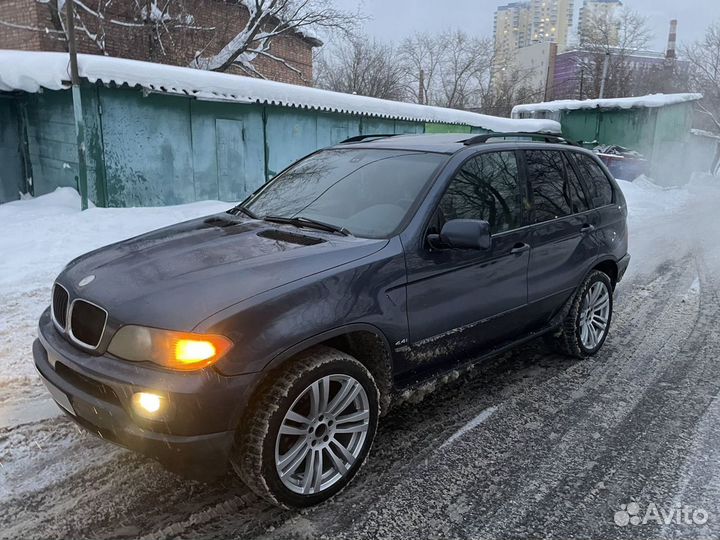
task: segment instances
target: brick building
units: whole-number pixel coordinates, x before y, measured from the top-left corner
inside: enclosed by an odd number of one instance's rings
[[[94,11],[102,11],[102,17],[94,16],[76,6],[79,19],[76,31],[79,52],[148,61],[187,67],[199,51],[205,57],[215,54],[243,29],[250,15],[241,0],[174,0],[166,12],[160,10],[166,3],[155,0],[116,0],[106,8],[107,0],[85,0],[84,4]],[[66,51],[63,22],[58,15],[58,0],[3,0],[0,4],[0,49],[12,49],[34,51]],[[271,43],[269,53],[282,61],[259,55],[252,63],[253,67],[267,79],[296,84],[311,85],[313,76],[312,49],[323,44],[315,38],[299,34],[290,34],[277,37]],[[238,66],[233,66],[226,72],[257,76]]]

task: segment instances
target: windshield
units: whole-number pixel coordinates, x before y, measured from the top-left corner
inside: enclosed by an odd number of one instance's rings
[[[283,172],[243,206],[258,217],[274,216],[288,218],[306,218],[342,227],[357,237],[386,238],[394,234],[406,218],[412,205],[418,198],[438,167],[447,159],[446,155],[393,150],[357,149],[332,149],[315,153]]]

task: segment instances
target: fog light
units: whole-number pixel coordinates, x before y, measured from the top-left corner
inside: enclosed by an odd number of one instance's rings
[[[156,394],[148,392],[139,392],[134,394],[132,400],[134,409],[137,414],[146,418],[156,418],[163,408],[164,402],[164,398]]]

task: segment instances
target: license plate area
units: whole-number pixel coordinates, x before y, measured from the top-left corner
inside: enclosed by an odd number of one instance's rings
[[[44,383],[54,400],[59,406],[72,415],[76,417],[76,413],[70,401],[68,396],[63,392],[50,383],[41,373],[40,375]]]

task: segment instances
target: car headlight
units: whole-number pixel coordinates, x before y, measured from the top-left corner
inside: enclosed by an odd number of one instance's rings
[[[198,370],[213,364],[225,354],[233,345],[232,341],[221,335],[179,332],[132,325],[128,325],[120,328],[112,339],[108,347],[108,352],[120,358],[131,361],[150,361],[167,368],[179,370]]]

